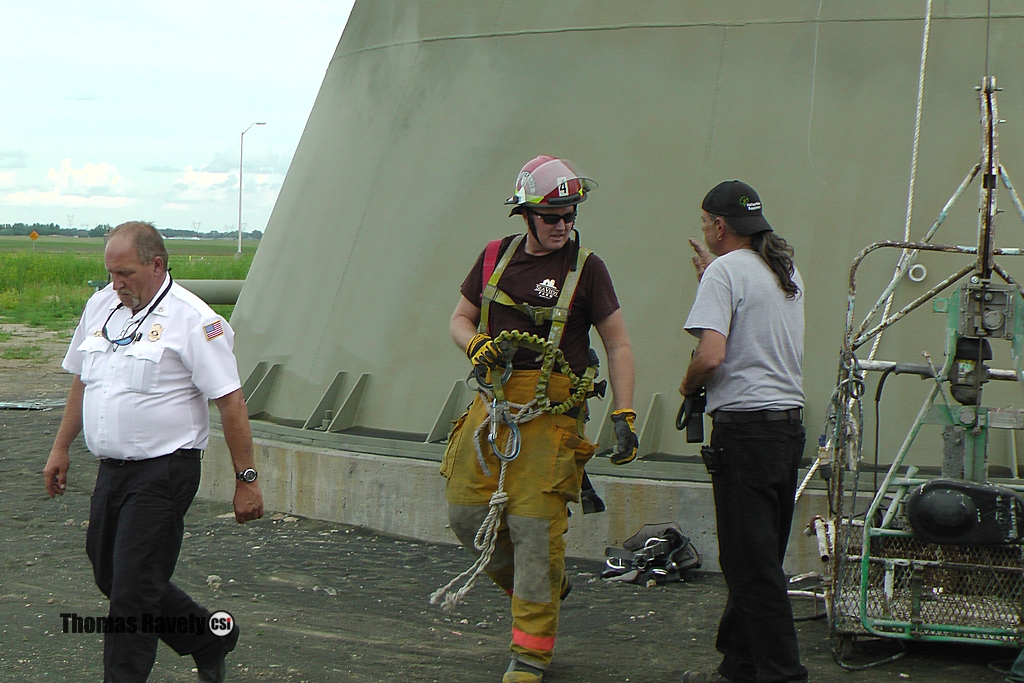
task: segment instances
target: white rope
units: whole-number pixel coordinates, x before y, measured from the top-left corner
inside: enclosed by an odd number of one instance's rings
[[[931,11],[931,0],[926,0],[925,16],[919,74],[912,157],[904,232],[904,241],[910,241],[910,235],[918,159],[919,144],[923,105],[923,97],[927,56],[930,33]],[[903,250],[894,275],[894,279],[901,279],[908,266],[909,254],[908,250]],[[884,329],[876,335],[867,360],[874,360],[884,331]],[[895,295],[895,289],[887,298],[882,315],[882,321],[887,320]]]
[[[926,0],[926,13],[923,33],[918,86],[914,136],[912,154],[911,172],[909,183],[904,235],[904,241],[910,241],[910,236],[917,168],[922,115],[926,65],[930,31],[931,13],[931,0]]]
[[[485,428],[489,428],[492,407],[491,396],[481,389],[480,391],[488,416],[477,428],[474,433],[474,445],[479,463],[486,477],[491,477],[491,472],[486,462],[483,454],[481,437]],[[516,413],[509,413],[511,420],[517,425],[529,422],[545,411],[537,408],[537,402],[534,398],[528,404],[518,404],[506,402],[507,409],[516,410]],[[510,447],[512,437],[510,433],[506,445],[506,450]]]
[[[457,576],[444,586],[433,593],[430,598],[430,605],[437,605],[440,601],[443,611],[449,611],[459,604],[472,587],[480,573],[484,570],[497,546],[497,540],[501,519],[507,505],[508,495],[503,489],[507,465],[507,461],[502,461],[499,476],[498,488],[491,497],[489,511],[474,539],[474,546],[481,552],[471,567]],[[450,591],[461,579],[468,577],[463,586],[454,591]]]
[[[808,160],[811,166],[812,171],[816,171],[811,153],[811,139],[815,94],[816,72],[818,57],[818,45],[820,22],[820,18],[823,0],[819,0],[819,4],[815,21],[815,35],[812,68],[812,73],[807,130],[807,150]]]
[[[442,610],[449,611],[459,604],[472,587],[479,575],[488,564],[498,544],[498,533],[501,521],[508,503],[508,495],[504,490],[505,477],[508,461],[502,460],[501,463],[497,488],[490,498],[488,512],[474,539],[474,546],[480,553],[473,565],[432,594],[429,603],[436,606],[440,601]],[[518,425],[531,421],[544,412],[536,408],[537,403],[535,399],[524,405],[509,403],[505,404],[510,408],[516,409],[517,413],[511,414],[511,420]],[[481,444],[481,437],[484,428],[489,426],[492,405],[487,394],[481,390],[488,416],[474,432],[474,443],[479,461],[486,475],[490,477],[490,471],[484,460]],[[512,446],[512,435],[510,429],[505,446],[507,452]],[[465,582],[459,589],[452,591],[453,586],[465,578]]]
[[[798,488],[795,494],[794,503],[798,502],[813,476],[818,469],[822,459],[820,455],[812,464]]]

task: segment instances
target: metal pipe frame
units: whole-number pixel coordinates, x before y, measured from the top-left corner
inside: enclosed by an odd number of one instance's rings
[[[870,321],[903,279],[916,259],[918,251],[905,249],[901,255],[892,279],[862,322],[857,334],[862,335]],[[963,180],[940,212],[938,217],[929,228],[922,242],[929,243],[937,230],[945,221],[951,209],[976,176],[981,167],[980,163],[975,165]],[[1024,220],[1024,206],[1020,207],[1022,220]]]
[[[995,96],[995,79],[986,75],[978,89],[982,131],[981,160],[965,177],[928,231],[923,242],[878,241],[864,248],[855,258],[850,271],[846,324],[836,392],[833,397],[835,428],[833,439],[833,461],[837,464],[836,491],[829,494],[835,503],[833,513],[841,525],[843,519],[842,504],[845,494],[840,457],[844,458],[848,447],[845,424],[853,418],[851,402],[859,400],[860,394],[850,388],[856,383],[863,384],[862,373],[867,370],[883,370],[896,367],[897,363],[860,361],[855,356],[856,349],[961,279],[972,274],[975,281],[990,281],[993,272],[1024,295],[1024,289],[994,260],[997,255],[1022,255],[1022,249],[998,249],[994,247],[997,184],[1001,178],[1023,222],[1024,207],[1005,169],[999,164],[996,126],[999,122]],[[844,564],[850,560],[860,565],[860,623],[868,633],[879,637],[954,642],[978,642],[1001,645],[1021,638],[1020,629],[922,623],[918,617],[908,621],[872,618],[867,614],[870,583],[869,571],[872,564],[892,561],[871,557],[871,540],[876,537],[917,537],[912,531],[872,527],[871,523],[881,507],[886,492],[895,486],[903,490],[919,481],[910,470],[901,478],[897,474],[939,394],[945,397],[941,382],[950,375],[956,340],[956,330],[947,325],[946,357],[941,371],[926,373],[936,379],[864,515],[861,555],[845,557],[836,549],[830,610],[834,610]],[[890,298],[912,262],[920,251],[973,254],[977,260],[952,274],[892,315],[884,314],[880,323],[868,329],[879,309]],[[894,276],[855,332],[856,272],[867,255],[881,248],[898,248],[903,250]],[[947,217],[951,208],[979,173],[983,175],[979,198],[978,247],[931,245],[931,239]],[[907,560],[905,566],[917,568],[928,566],[956,568],[948,563]],[[1016,372],[998,371],[999,379],[1017,379],[1024,382],[1019,366]],[[886,516],[888,522],[894,511],[891,507]],[[1005,572],[1019,573],[1020,569],[1012,568]],[[1010,485],[1016,491],[1024,486]],[[973,564],[960,569],[974,569]]]

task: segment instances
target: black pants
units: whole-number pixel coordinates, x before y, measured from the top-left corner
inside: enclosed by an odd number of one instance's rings
[[[714,492],[721,567],[729,592],[727,603],[720,623],[716,647],[724,656],[718,673],[736,683],[807,682],[808,671],[800,662],[797,638],[783,567],[793,515],[799,463],[805,442],[805,430],[799,422],[776,421],[721,424],[715,423],[711,441],[719,456],[720,472],[712,476]]]
[[[92,499],[86,549],[92,563],[96,584],[109,599],[111,625],[121,616],[128,625],[134,616],[135,632],[106,633],[104,645],[104,683],[142,683],[146,681],[154,663],[159,638],[181,655],[199,653],[219,647],[218,638],[204,628],[210,612],[196,603],[170,581],[179,554],[184,528],[184,516],[197,492],[200,476],[200,460],[197,452],[189,455],[175,454],[143,461],[101,461]],[[201,633],[149,633],[144,626],[150,618],[171,616],[200,619],[204,627]]]

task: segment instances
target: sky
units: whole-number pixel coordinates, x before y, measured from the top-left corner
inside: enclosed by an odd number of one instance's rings
[[[345,26],[353,0],[216,0],[163,2],[107,0],[0,0],[0,166],[0,223],[56,223],[64,227],[88,228],[132,220],[151,220],[160,228],[236,231],[238,222],[240,134],[255,121],[267,125],[251,127],[244,136],[243,229],[264,230],[325,72]]]

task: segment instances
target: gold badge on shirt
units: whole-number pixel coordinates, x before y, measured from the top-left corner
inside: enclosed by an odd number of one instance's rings
[[[153,342],[158,341],[161,337],[162,332],[164,328],[158,323],[154,323],[151,328],[148,334],[148,339]]]
[[[102,337],[102,331],[100,330],[95,330],[93,334],[94,337]]]

